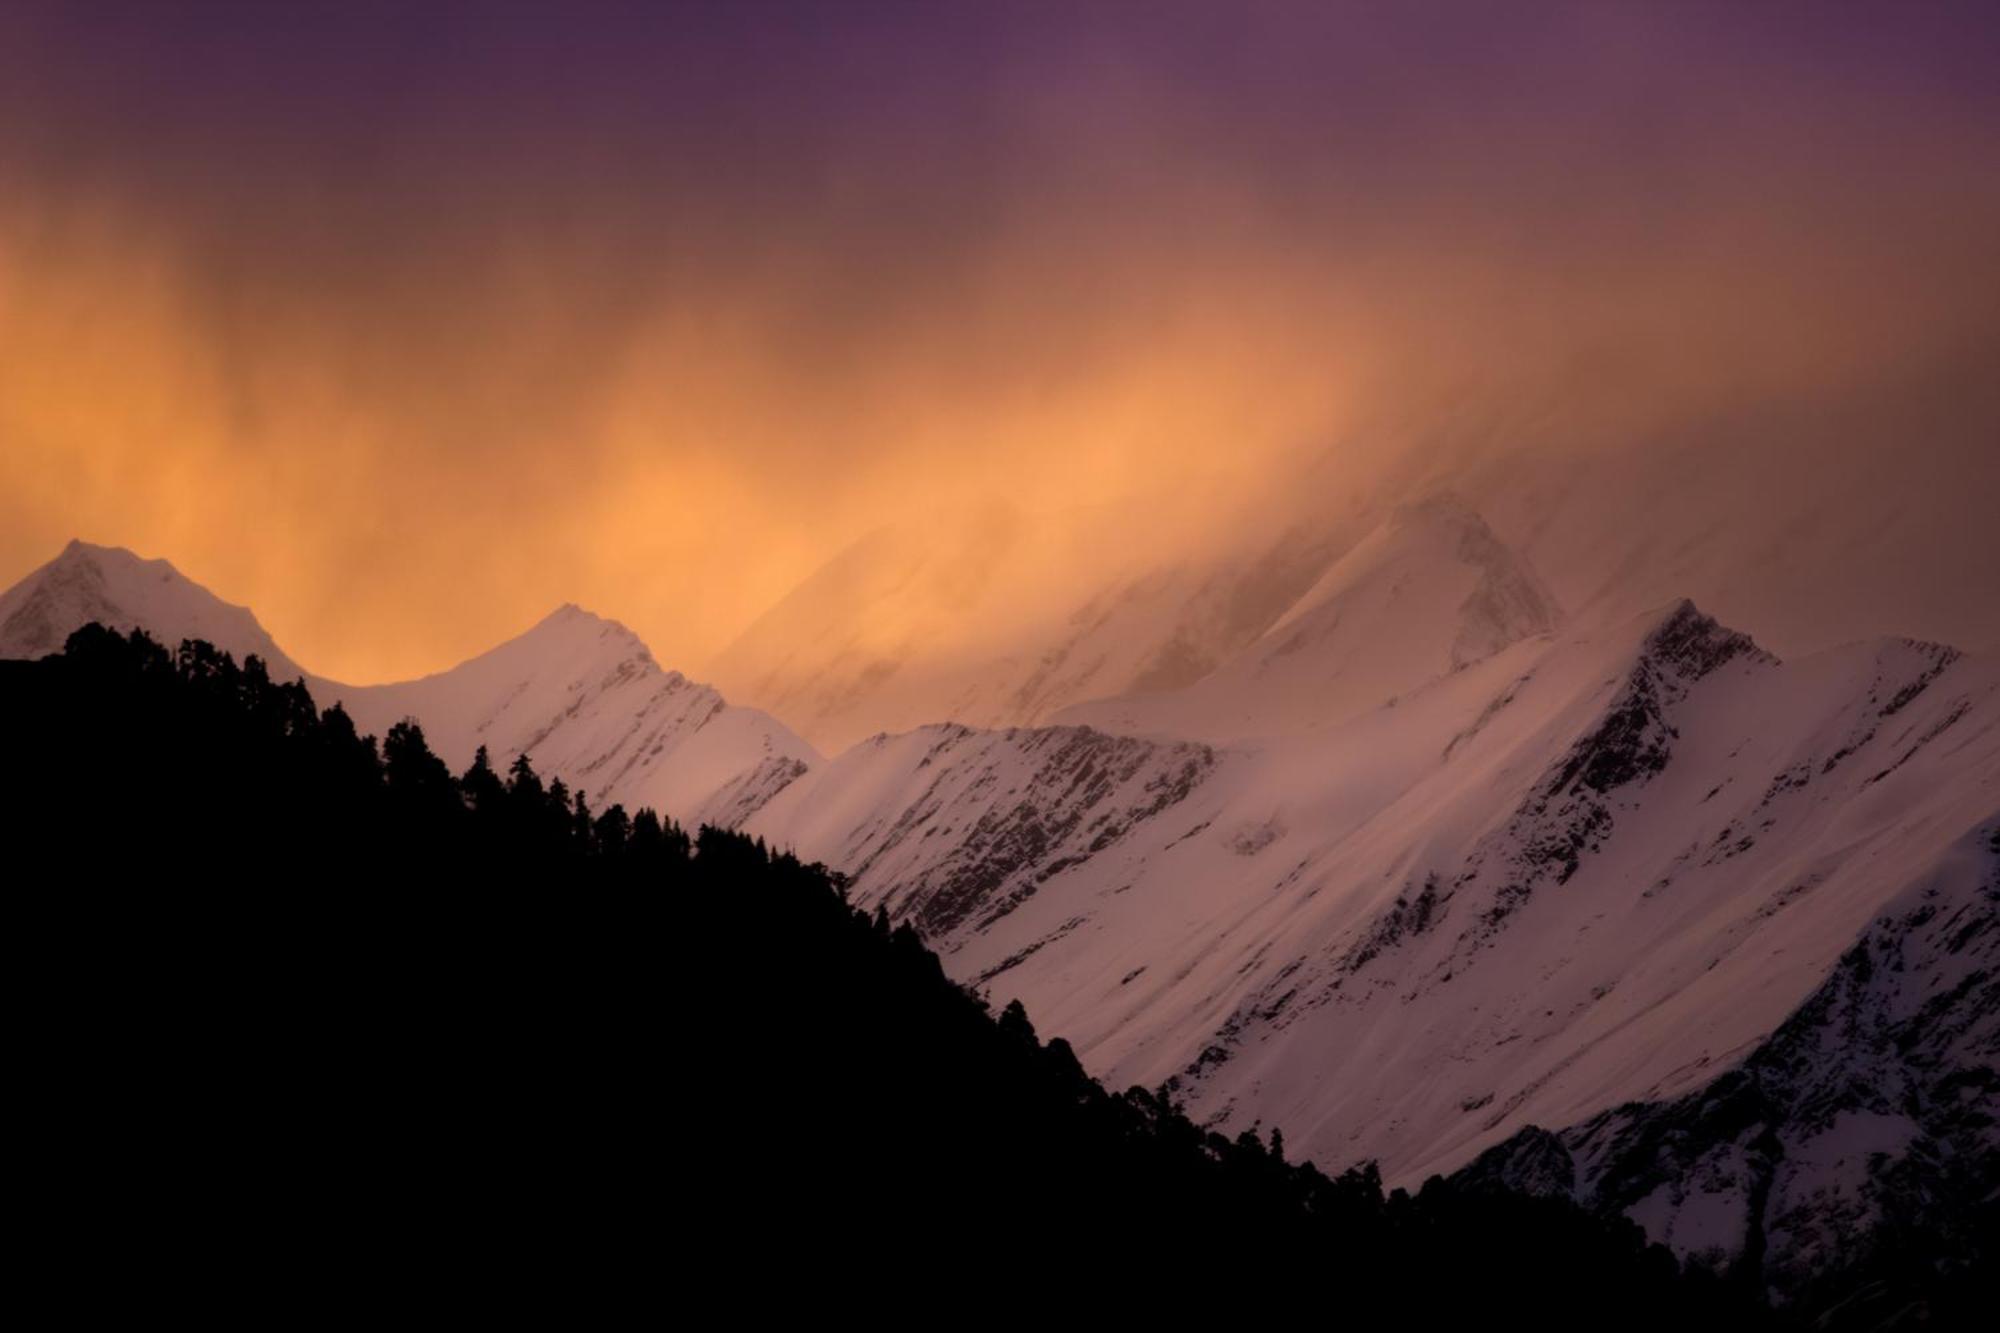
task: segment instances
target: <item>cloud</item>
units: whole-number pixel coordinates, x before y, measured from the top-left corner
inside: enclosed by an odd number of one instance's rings
[[[288,36],[231,18],[168,32],[133,10],[102,27],[16,13],[0,128],[0,571],[21,572],[75,534],[162,554],[258,613],[293,654],[325,673],[369,680],[446,666],[572,598],[633,624],[667,661],[697,664],[831,554],[877,526],[993,500],[1078,514],[1135,495],[1177,496],[1176,520],[1119,547],[1134,562],[1237,537],[1244,513],[1305,483],[1380,488],[1435,474],[1432,462],[1644,448],[1725,416],[1938,384],[1997,332],[1995,106],[1973,76],[1991,33],[1927,10],[1880,37],[1856,25],[1673,7],[1408,14],[1318,6],[962,9],[883,6],[745,20],[701,7],[673,26],[614,12],[555,32],[534,13],[323,11]],[[1885,422],[1840,447],[1886,448]]]

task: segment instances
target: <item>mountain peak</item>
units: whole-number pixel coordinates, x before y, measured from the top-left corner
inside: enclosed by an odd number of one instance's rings
[[[1765,664],[1774,664],[1779,660],[1759,646],[1749,635],[1733,630],[1700,610],[1690,598],[1683,598],[1648,619],[1653,623],[1643,642],[1642,653],[1646,658],[1671,668],[1689,680],[1698,679],[1739,657]]]
[[[95,543],[74,537],[68,541],[54,560],[44,568],[84,564],[102,566],[121,566],[145,569],[181,580],[186,578],[170,561],[161,557],[145,558],[127,547]]]
[[[619,655],[640,655],[651,661],[650,652],[639,636],[621,622],[592,612],[573,602],[564,602],[509,643],[544,645],[560,644],[566,648],[605,645]]]
[[[127,548],[93,544],[73,537],[55,557],[0,595],[0,657],[32,658],[61,650],[71,632],[93,621],[121,631],[143,628],[170,648],[183,639],[203,639],[241,659],[254,654],[264,660],[274,677],[291,680],[304,672],[280,650],[249,610],[223,601],[181,573],[165,559],[141,557]]]

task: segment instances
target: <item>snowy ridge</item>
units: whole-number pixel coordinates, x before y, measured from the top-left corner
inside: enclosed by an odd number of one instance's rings
[[[819,759],[817,753],[768,714],[731,705],[715,690],[659,668],[642,642],[625,627],[570,605],[560,608],[524,634],[446,672],[398,684],[357,687],[307,675],[275,645],[248,610],[223,603],[162,560],[142,560],[127,551],[72,542],[58,558],[0,596],[0,656],[32,656],[59,650],[71,631],[94,620],[121,629],[143,628],[168,646],[189,638],[203,638],[238,657],[261,656],[277,678],[304,676],[318,704],[341,703],[362,730],[380,735],[405,717],[418,719],[433,750],[460,771],[482,744],[500,769],[525,752],[545,775],[559,777],[599,805],[650,806],[687,824],[738,824]]]
[[[979,708],[1032,684],[1038,708],[1117,676],[1156,687],[1113,704],[1185,708],[1183,735],[1164,711],[1142,737],[1071,724],[993,730],[939,723],[870,738],[826,761],[778,721],[659,666],[629,629],[570,606],[488,653],[424,680],[364,688],[310,682],[373,731],[412,715],[455,767],[483,743],[501,767],[518,752],[592,797],[743,828],[847,873],[855,901],[920,926],[954,978],[1023,1004],[1112,1086],[1169,1084],[1194,1114],[1224,1129],[1279,1124],[1291,1148],[1334,1168],[1373,1158],[1397,1184],[1468,1165],[1627,1212],[1684,1252],[1754,1262],[1780,1292],[1817,1262],[1958,1182],[1992,1181],[1994,827],[2000,804],[2000,663],[1934,643],[1884,638],[1781,661],[1683,600],[1621,622],[1559,623],[1531,573],[1463,508],[1444,503],[1404,512],[1340,552],[1298,541],[1268,569],[1142,579],[1055,636],[1063,652],[981,680]],[[171,639],[197,625],[232,652],[267,651],[262,629],[157,562],[77,546],[0,598],[0,643],[28,649],[103,612]]]
[[[1196,780],[1164,804],[1121,797],[1115,838],[1079,861],[1021,856],[1021,842],[960,846],[972,828],[1046,823],[1064,791],[1023,782],[1022,735],[946,729],[865,743],[766,808],[750,827],[859,875],[856,895],[926,925],[953,975],[1025,1002],[1038,1025],[1068,1036],[1090,1068],[1115,1084],[1174,1082],[1193,1111],[1226,1127],[1275,1122],[1309,1155],[1332,1166],[1374,1157],[1401,1182],[1457,1167],[1530,1124],[1575,1124],[1628,1101],[1681,1095],[1743,1059],[1802,1003],[1888,899],[2000,800],[2000,675],[1990,663],[1895,639],[1782,663],[1683,603],[1611,633],[1528,639],[1353,721],[1288,740],[1205,751]],[[1033,884],[1003,912],[927,911],[951,883]],[[1156,741],[1139,771],[1169,784],[1172,751]]]
[[[616,622],[566,604],[522,635],[443,673],[410,682],[372,687],[336,687],[336,697],[364,730],[380,731],[406,715],[420,719],[433,748],[456,769],[465,767],[482,744],[499,767],[524,752],[541,768],[585,792],[595,803],[655,808],[691,825],[707,822],[735,826],[818,760],[817,754],[766,713],[730,706],[716,690],[660,668],[638,636]]]
[[[1118,515],[1088,535],[1001,509],[879,532],[843,552],[760,617],[709,669],[731,694],[775,711],[831,753],[882,732],[901,732],[944,721],[989,728],[1044,724],[1068,704],[1125,691],[1175,689],[1200,679],[1285,613],[1351,538],[1334,528],[1298,526],[1246,553],[1133,568],[1118,549],[1121,524],[1155,525],[1157,515]]]
[[[1056,719],[1134,734],[1192,735],[1217,742],[1292,732],[1337,723],[1497,653],[1515,642],[1554,631],[1562,618],[1554,601],[1525,561],[1503,544],[1479,516],[1449,495],[1400,509],[1340,558],[1268,629],[1193,683],[1170,689],[1145,681],[1136,692],[1072,705]]]
[[[816,740],[834,746],[941,721],[991,728],[1049,723],[1225,742],[1341,721],[1560,624],[1560,609],[1524,558],[1501,542],[1478,514],[1447,493],[1377,516],[1359,515],[1291,528],[1251,549],[1126,571],[1048,602],[1046,587],[1075,588],[1075,571],[1107,565],[1073,535],[1007,512],[878,533],[841,554],[763,616],[714,665],[732,691],[791,718]]]

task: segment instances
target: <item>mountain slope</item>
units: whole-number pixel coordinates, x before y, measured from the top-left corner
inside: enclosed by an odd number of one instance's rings
[[[1285,613],[1351,537],[1337,522],[1295,527],[1242,551],[1141,560],[1124,548],[1156,548],[1147,515],[1107,515],[1088,523],[995,510],[878,531],[841,554],[760,617],[709,669],[727,691],[783,716],[829,753],[876,734],[944,722],[986,727],[1040,724],[1068,704],[1134,689],[1169,690],[1197,680]]]
[[[1719,1265],[1742,1264],[1783,1302],[1812,1306],[1821,1275],[1844,1264],[1909,1267],[1931,1283],[1961,1267],[2000,1263],[1990,1231],[2000,1177],[2000,817],[1957,842],[1887,907],[1802,1006],[1735,1068],[1677,1099],[1627,1104],[1557,1133],[1529,1129],[1482,1155],[1464,1176],[1571,1197],[1603,1212],[1630,1215],[1682,1255]],[[1968,1223],[1984,1210],[1989,1232]]]
[[[734,826],[819,759],[810,747],[762,711],[730,706],[716,690],[659,667],[641,641],[622,625],[566,604],[520,636],[445,672],[409,682],[369,687],[334,687],[333,694],[365,730],[382,731],[405,715],[421,719],[432,747],[457,770],[470,762],[477,747],[485,744],[498,767],[526,752],[544,773],[561,777],[600,805],[616,802],[659,809],[692,826],[707,823]]]
[[[1321,623],[1334,645],[1359,609],[1388,625],[1398,571],[1421,571],[1429,682],[1339,721],[1220,745],[1061,726],[986,731],[946,724],[867,741],[826,762],[770,718],[659,668],[628,630],[570,607],[489,653],[422,682],[334,691],[373,729],[414,713],[456,766],[483,742],[501,767],[518,750],[592,796],[735,825],[846,872],[855,904],[921,927],[953,977],[1018,1001],[1113,1086],[1167,1086],[1217,1128],[1278,1124],[1296,1150],[1329,1167],[1377,1159],[1394,1182],[1456,1169],[1532,1126],[1585,1127],[1625,1107],[1677,1106],[1770,1048],[1907,886],[1939,882],[2000,808],[2000,666],[1941,645],[1895,638],[1860,643],[1784,663],[1684,602],[1615,626],[1532,631],[1538,600],[1479,591],[1532,587],[1434,537],[1470,524],[1436,513],[1407,516],[1295,605],[1287,630]],[[1782,1229],[1845,1236],[1896,1208],[1813,1186],[1789,1206],[1772,1169],[1737,1173],[1778,1203],[1765,1228],[1770,1272],[1784,1271]],[[1654,1200],[1590,1182],[1638,1177],[1615,1164],[1573,1170],[1585,1202],[1609,1200],[1693,1253],[1711,1217],[1670,1190]],[[1917,1042],[1923,1033],[1896,1016],[1897,993],[1855,984],[1841,1001],[1861,1050]],[[40,635],[116,581],[73,569],[61,580],[5,595]],[[1884,1135],[1869,1178],[1927,1180],[1924,1156],[1949,1134]],[[1916,906],[1889,914],[1905,970],[1929,967],[1927,919]],[[1925,1017],[1921,1030],[1982,1032],[1977,984]],[[1719,1170],[1692,1137],[1680,1165],[1696,1175]],[[1467,565],[1470,591],[1431,575]]]
[[[740,1302],[746,1258],[816,1309],[855,1277],[847,1233],[893,1235],[897,1294],[944,1308],[966,1294],[965,1250],[1023,1239],[1094,1262],[1068,1265],[1062,1292],[1150,1314],[1187,1311],[1185,1286],[1131,1280],[1164,1260],[1188,1271],[1250,1241],[1272,1274],[1248,1293],[1221,1283],[1216,1305],[1295,1308],[1332,1290],[1356,1322],[1445,1326],[1497,1315],[1543,1327],[1669,1330],[1756,1317],[1754,1304],[1711,1283],[1678,1281],[1673,1261],[1622,1220],[1594,1218],[1569,1202],[1437,1184],[1415,1196],[1386,1196],[1375,1172],[1329,1176],[1282,1153],[1275,1136],[1206,1134],[1150,1092],[1111,1092],[1088,1078],[1063,1040],[1042,1041],[1017,1006],[995,1012],[949,981],[915,934],[860,913],[825,873],[713,828],[691,839],[649,817],[578,819],[567,797],[527,775],[460,783],[407,731],[381,754],[342,716],[206,647],[178,658],[148,639],[93,628],[58,656],[0,663],[0,728],[29,781],[3,805],[44,851],[86,859],[89,889],[16,893],[9,917],[30,941],[13,974],[33,1002],[10,1048],[14,1124],[35,1149],[11,1175],[12,1195],[52,1225],[36,1256],[81,1276],[111,1261],[205,1305],[268,1308],[285,1294],[244,1288],[242,1266],[370,1307],[433,1284],[458,1309],[505,1263],[568,1315],[595,1294],[624,1311],[671,1291]],[[991,1301],[1047,1311],[1044,1282],[980,1293]],[[217,867],[287,867],[312,850],[312,875],[228,875]],[[510,1279],[500,1296],[518,1316],[525,1287]]]
[[[1310,588],[1264,632],[1200,679],[1179,689],[1130,694],[1073,705],[1055,719],[1131,734],[1174,734],[1218,741],[1292,732],[1349,718],[1558,625],[1561,613],[1530,567],[1497,539],[1478,515],[1447,496],[1401,510],[1327,568]]]
[[[433,748],[458,771],[485,745],[498,769],[525,752],[546,777],[559,777],[598,804],[648,805],[691,826],[706,822],[734,826],[819,759],[811,748],[768,714],[731,705],[714,689],[661,669],[629,629],[571,606],[562,607],[522,635],[450,670],[410,682],[355,687],[309,675],[279,649],[248,610],[223,603],[162,560],[142,560],[127,551],[73,542],[55,559],[0,596],[0,657],[38,657],[58,650],[71,631],[94,621],[121,629],[142,628],[164,644],[199,637],[240,658],[257,654],[280,681],[304,677],[317,700],[342,703],[363,730],[381,734],[406,717],[420,721]]]
[[[1785,664],[1684,604],[1609,634],[1525,639],[1394,704],[1304,737],[1220,748],[1116,740],[1091,731],[937,732],[880,740],[846,755],[766,808],[749,828],[855,874],[856,900],[926,924],[951,973],[1025,1005],[1113,1084],[1172,1082],[1198,1113],[1226,1126],[1274,1122],[1313,1159],[1336,1165],[1374,1157],[1398,1181],[1454,1168],[1530,1124],[1573,1124],[1628,1101],[1681,1095],[1739,1061],[1803,1002],[1891,896],[2000,803],[2000,671],[1936,645],[1881,640]],[[1060,744],[1124,758],[1104,799],[1085,807],[1069,787],[1032,781],[1035,753]],[[993,886],[972,912],[951,905],[964,884]],[[1028,830],[968,853],[968,831]]]

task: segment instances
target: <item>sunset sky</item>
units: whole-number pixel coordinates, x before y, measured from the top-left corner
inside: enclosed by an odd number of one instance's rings
[[[1495,449],[1594,448],[1667,430],[1722,407],[1975,379],[2000,342],[2000,8],[1991,5],[1131,3],[186,4],[0,0],[0,587],[79,536],[162,557],[259,618],[313,670],[362,682],[444,668],[572,599],[633,625],[668,665],[697,665],[836,551],[880,525],[994,501],[1067,512],[1154,492],[1177,501],[1162,550],[1281,491],[1303,459],[1332,457],[1359,479],[1381,470],[1466,394],[1548,407],[1496,432]]]

